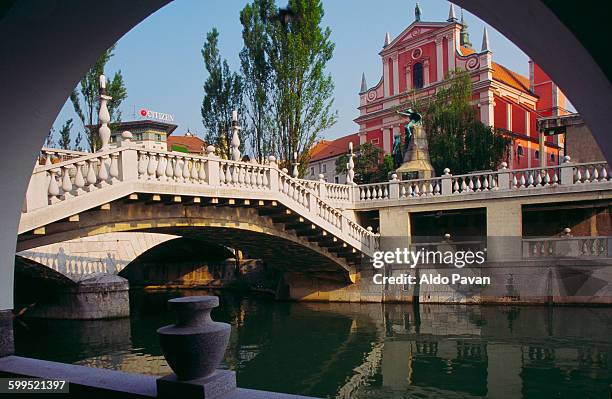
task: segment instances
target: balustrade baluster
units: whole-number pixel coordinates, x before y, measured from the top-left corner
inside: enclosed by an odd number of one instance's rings
[[[525,172],[521,172],[520,182],[520,186],[518,187],[522,188],[526,187]]]
[[[191,162],[191,169],[190,176],[193,182],[196,183],[199,181],[198,164],[198,160],[194,159],[192,159]]]
[[[584,178],[584,182],[587,183],[591,182],[591,179],[590,170],[588,166],[585,167]]]
[[[190,180],[191,174],[189,162],[191,160],[185,157],[184,156],[183,161],[182,175],[185,182],[189,182]]]
[[[139,154],[138,173],[140,177],[142,177],[146,174],[147,170],[148,162],[148,158],[145,152],[141,151],[140,150]]]
[[[251,185],[251,171],[252,167],[249,165],[248,164],[245,168],[244,184],[248,187],[252,186]]]
[[[85,165],[85,162],[81,161],[76,163],[75,185],[79,190],[84,188],[85,184],[85,180],[83,176],[82,169],[83,165]]]
[[[66,166],[62,167],[62,189],[64,192],[68,192],[72,191],[72,182],[70,176],[70,174],[71,166]]]
[[[165,172],[167,180],[172,180],[172,179],[174,175],[174,166],[173,161],[174,157],[175,156],[169,155],[168,156]]]
[[[484,176],[483,177],[483,182],[482,187],[483,191],[488,191],[489,189],[489,178],[491,178],[491,176],[490,175],[486,175]]]
[[[232,181],[232,177],[231,166],[228,164],[226,164],[225,167],[225,180],[226,184],[231,185]]]
[[[580,169],[580,167],[576,167],[575,178],[576,179],[575,183],[582,183],[582,175]]]
[[[175,159],[174,170],[174,180],[178,182],[182,181],[183,171],[183,159],[178,156],[177,155]]]
[[[107,181],[109,176],[108,173],[106,162],[107,156],[102,156],[100,159],[98,177],[99,182],[102,183]],[[145,168],[145,172],[146,174],[146,170]]]
[[[97,163],[96,159],[92,159],[88,160],[88,169],[86,179],[88,184],[92,186],[97,182],[97,177],[95,171],[96,161]]]
[[[159,158],[158,161],[155,175],[158,180],[162,180],[165,176],[165,172],[167,159],[165,154],[159,154]]]
[[[221,184],[225,184],[226,182],[226,180],[225,175],[226,177],[225,169],[225,165],[223,164],[219,164],[219,179]]]
[[[149,157],[147,169],[148,178],[150,179],[154,179],[155,177],[156,172],[157,168],[156,158],[156,154],[152,153],[151,153]],[[112,177],[112,172],[111,175]]]
[[[206,161],[204,160],[200,160],[199,165],[200,168],[199,169],[198,176],[199,180],[201,183],[205,183],[206,181],[207,176],[206,173]]]
[[[118,158],[119,154],[115,152],[110,155],[111,159],[111,161],[109,171],[110,176],[111,180],[115,180],[118,179],[119,175],[119,171]],[[155,172],[153,170],[153,176]]]
[[[513,188],[517,188],[518,184],[518,183],[517,179],[516,174],[513,174],[512,186]]]

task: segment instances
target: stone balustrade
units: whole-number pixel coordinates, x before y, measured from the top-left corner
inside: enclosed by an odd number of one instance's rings
[[[137,148],[127,141],[120,147],[95,153],[66,152],[66,159],[55,163],[50,158],[64,152],[45,148],[49,161],[47,165],[37,166],[34,170],[23,207],[26,213],[67,201],[126,182],[169,184],[189,187],[190,192],[205,195],[212,189],[217,196],[223,196],[223,189],[232,190],[225,193],[230,196],[239,191],[248,199],[250,194],[260,192],[278,197],[288,206],[325,230],[351,241],[353,245],[371,251],[378,247],[378,236],[344,215],[342,210],[354,208],[358,204],[382,206],[388,201],[410,201],[426,198],[464,196],[480,193],[506,192],[516,190],[533,190],[534,195],[559,186],[582,186],[599,187],[603,184],[610,184],[609,165],[603,162],[573,164],[567,156],[563,164],[545,167],[509,170],[504,163],[499,170],[453,176],[447,168],[440,177],[400,181],[395,174],[390,181],[363,185],[327,183],[321,179],[317,181],[297,179],[280,169],[273,158],[265,164],[220,159],[214,155],[214,147],[209,147],[206,156]],[[547,253],[549,244],[542,244],[534,252]]]
[[[524,259],[557,258],[569,257],[574,258],[608,258],[612,257],[612,245],[610,237],[579,237],[563,236],[561,237],[531,238],[522,240],[522,254]]]

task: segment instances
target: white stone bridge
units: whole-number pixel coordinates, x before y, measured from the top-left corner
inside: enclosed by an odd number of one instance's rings
[[[95,153],[82,153],[44,148],[41,164],[35,167],[24,202],[19,229],[18,252],[72,239],[113,232],[150,232],[186,236],[244,249],[267,260],[277,267],[345,282],[354,281],[362,259],[371,257],[380,245],[380,235],[357,223],[359,211],[378,210],[380,214],[380,232],[385,236],[411,236],[407,211],[478,207],[488,204],[499,210],[512,208],[512,204],[565,202],[583,199],[610,199],[612,188],[609,167],[605,162],[574,164],[567,159],[563,165],[517,170],[501,169],[496,171],[454,176],[447,170],[443,176],[422,180],[392,181],[365,185],[344,185],[293,178],[278,167],[274,159],[262,164],[224,160],[214,155],[212,147],[205,156],[137,148],[128,138],[117,148]],[[504,217],[495,229],[492,216],[488,235],[501,234],[510,226],[520,224],[520,215],[509,216],[506,212],[497,212]],[[608,252],[606,239],[593,247],[593,251]]]

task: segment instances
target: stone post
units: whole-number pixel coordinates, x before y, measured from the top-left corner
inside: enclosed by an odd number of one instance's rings
[[[452,193],[452,174],[450,174],[450,169],[445,167],[444,171],[444,175],[442,176],[441,183],[441,195],[451,195]]]
[[[354,174],[355,176],[354,168],[355,164],[353,158],[354,158],[353,149],[353,143],[349,141],[349,160],[347,164],[347,174],[346,183],[350,185],[354,184]]]
[[[566,185],[570,185],[574,184],[574,168],[569,155],[566,155],[562,164],[560,168],[560,177],[559,175],[560,180],[559,184]]]
[[[293,156],[294,161],[292,165],[293,166],[292,173],[292,177],[294,178],[298,178],[299,174],[298,165],[299,167],[298,156],[297,152],[295,152],[294,151]]]
[[[241,129],[238,122],[237,110],[232,110],[232,131],[231,150],[232,160],[236,161],[240,161],[241,154],[239,148],[240,145],[239,132]]]
[[[120,152],[119,161],[119,180],[124,182],[127,181],[138,180],[138,150],[135,148],[124,148],[126,149]],[[130,147],[132,135],[129,131],[122,132],[122,140],[120,144],[121,147]]]
[[[391,179],[389,182],[389,199],[399,199],[400,195],[400,192],[398,175],[394,173],[393,175],[392,173]]]
[[[31,176],[24,202],[23,209],[26,213],[36,209],[44,207],[48,205],[49,186],[50,180],[49,174],[45,172],[46,173],[35,173]],[[51,178],[54,176],[51,173]]]
[[[500,166],[500,169],[498,169],[498,186],[500,190],[509,190],[511,187],[510,171],[507,168],[507,164],[506,162],[502,162]]]
[[[269,181],[270,189],[272,192],[276,192],[280,191],[279,182],[279,172],[278,165],[274,156],[269,156],[268,161],[269,159],[270,172]]]
[[[108,124],[110,121],[110,116],[107,105],[108,101],[112,100],[112,97],[107,95],[106,88],[106,79],[104,75],[100,75],[99,81],[100,83],[100,98],[99,121],[101,125],[99,129],[99,135],[102,145],[99,151],[104,151],[109,149],[109,143],[111,132]]]
[[[219,178],[219,158],[214,153],[216,147],[210,145],[206,147],[207,155],[207,160],[206,164],[207,170],[207,181],[208,185],[214,187],[219,186],[220,181]]]
[[[321,199],[325,199],[327,196],[325,182],[324,176],[323,174],[320,174],[318,175],[319,179],[319,192],[318,194]]]

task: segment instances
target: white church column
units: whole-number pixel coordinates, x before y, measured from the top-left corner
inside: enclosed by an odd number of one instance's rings
[[[393,65],[393,94],[395,95],[399,94],[399,72],[398,59],[397,54],[395,54],[392,59]]]
[[[435,42],[436,44],[436,64],[437,80],[438,82],[443,80],[444,76],[443,67],[443,53],[442,38],[436,38]]]
[[[389,84],[390,84],[389,80],[388,67],[388,60],[385,58],[383,58],[383,83],[384,97],[388,97],[389,95],[390,89]]]
[[[452,34],[447,36],[446,35],[448,47],[448,65],[449,71],[454,71],[455,67],[455,53],[456,51],[455,42]]]
[[[429,86],[430,82],[430,63],[428,59],[425,59],[423,63],[423,69],[424,83],[424,87],[425,87]]]

